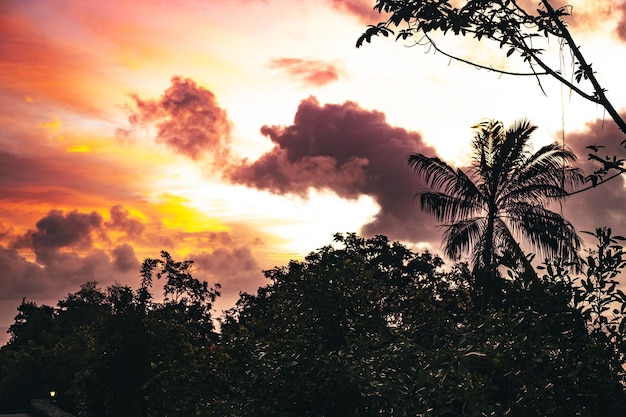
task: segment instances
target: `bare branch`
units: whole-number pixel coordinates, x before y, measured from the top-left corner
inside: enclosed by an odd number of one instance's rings
[[[482,65],[459,57],[448,53],[439,48],[432,39],[431,37],[424,33],[424,37],[428,39],[428,41],[433,48],[439,53],[453,60],[469,65],[473,66],[480,69],[484,69],[490,71],[505,75],[520,76],[527,76],[548,75],[552,75],[548,72],[543,72],[539,73],[535,72],[524,73],[520,72],[513,72],[500,69],[489,66]],[[414,45],[419,45],[419,43],[415,43]]]

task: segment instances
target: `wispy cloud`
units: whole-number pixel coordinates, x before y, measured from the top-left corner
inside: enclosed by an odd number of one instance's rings
[[[374,10],[374,2],[367,0],[326,0],[336,10],[347,13],[355,17],[365,24],[373,24],[376,22],[383,20],[383,16]]]
[[[320,60],[305,59],[297,58],[275,58],[270,61],[270,67],[284,71],[290,78],[301,83],[306,86],[321,86],[338,81],[343,74],[343,70],[336,64]]]

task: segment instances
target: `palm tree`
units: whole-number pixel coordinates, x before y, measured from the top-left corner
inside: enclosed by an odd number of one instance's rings
[[[537,277],[517,239],[521,238],[529,244],[531,249],[547,257],[558,257],[572,265],[578,265],[580,240],[573,226],[560,215],[547,207],[564,199],[569,191],[583,182],[582,171],[569,165],[576,158],[573,153],[555,143],[544,146],[533,154],[529,140],[536,127],[526,120],[519,120],[505,130],[500,121],[486,120],[474,125],[475,135],[472,142],[473,158],[467,173],[460,169],[454,169],[436,157],[427,157],[421,154],[412,154],[407,162],[432,190],[418,193],[421,208],[444,223],[443,248],[445,255],[457,261],[464,253],[470,253],[470,262],[476,281],[482,309],[489,302],[498,303],[501,297],[501,279],[497,272],[497,266],[502,265],[504,258],[513,259],[525,277]]]

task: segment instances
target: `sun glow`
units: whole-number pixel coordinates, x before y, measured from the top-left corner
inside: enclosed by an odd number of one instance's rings
[[[170,229],[191,232],[212,231],[217,232],[229,230],[227,226],[219,219],[202,212],[189,205],[190,199],[181,196],[169,194],[160,195],[155,203],[156,208],[160,212],[162,223]]]

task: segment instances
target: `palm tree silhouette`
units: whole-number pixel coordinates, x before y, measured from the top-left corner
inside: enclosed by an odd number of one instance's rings
[[[556,256],[572,265],[578,265],[580,240],[573,226],[560,215],[548,208],[551,203],[558,202],[567,197],[569,191],[583,182],[583,173],[569,164],[576,159],[574,154],[555,143],[544,146],[533,154],[529,140],[536,127],[526,120],[519,120],[506,129],[500,121],[485,120],[472,127],[476,133],[472,142],[472,163],[466,173],[460,169],[454,169],[438,158],[415,154],[410,155],[408,163],[425,181],[431,190],[418,193],[421,208],[443,223],[445,230],[442,244],[445,255],[457,261],[464,253],[470,253],[470,261],[482,310],[489,302],[498,305],[502,296],[502,283],[496,267],[505,264],[505,258],[513,262],[527,282],[536,279],[536,274],[516,238],[522,238],[530,245],[530,249],[548,257]]]

